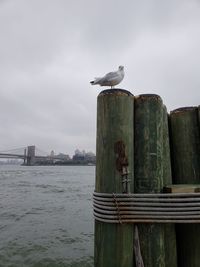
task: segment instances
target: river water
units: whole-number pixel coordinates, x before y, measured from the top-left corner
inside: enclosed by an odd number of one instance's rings
[[[95,166],[34,166],[30,167],[24,166],[16,166],[2,165],[0,168],[0,267],[63,267],[67,266],[72,267],[89,267],[93,266],[93,232],[92,195],[94,188]]]

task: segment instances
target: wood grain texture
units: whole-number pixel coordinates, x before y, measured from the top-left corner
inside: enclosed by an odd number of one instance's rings
[[[171,138],[171,143],[172,153],[171,153],[173,172],[173,183],[178,184],[189,183],[196,184],[200,183],[200,132],[199,128],[198,107],[189,107],[187,108],[181,108],[171,112],[170,116]]]
[[[135,98],[135,150],[134,154],[135,162],[134,160],[135,178],[135,184],[134,193],[161,193],[163,186],[163,121],[163,106],[162,99],[156,95],[141,95]],[[138,224],[138,228],[140,240],[141,251],[144,263],[144,266],[153,267],[165,267],[165,229],[164,225],[158,224]]]
[[[196,184],[200,183],[200,130],[198,111],[198,107],[188,107],[186,108],[181,108],[171,112],[170,117],[170,139],[172,151],[171,155],[172,161],[173,184]],[[184,225],[177,225],[176,229],[177,235],[178,259],[178,266],[185,267],[199,267],[200,261],[200,255],[199,251],[200,245],[200,225],[196,224]]]
[[[166,106],[163,106],[163,155],[162,159],[163,175],[163,185],[172,184],[172,179],[171,160],[170,150],[169,131],[169,124],[168,122],[169,118]],[[176,236],[175,225],[173,224],[165,224],[164,227],[164,236],[165,242],[164,240],[165,252],[165,266],[168,267],[177,267],[177,251]]]
[[[116,145],[119,141],[124,144],[125,149],[125,153],[128,163],[129,178],[131,179],[130,190],[132,193],[134,184],[133,180],[134,176],[133,165],[133,102],[132,100],[133,96],[128,91],[115,89],[112,90],[105,90],[98,96],[97,105],[97,145],[96,152],[97,156],[96,163],[96,181],[95,188],[96,192],[107,193],[122,193],[123,189],[122,184],[122,178],[118,166],[117,159],[120,157],[116,151]],[[112,224],[95,221],[95,267],[133,267],[133,225],[123,224]]]

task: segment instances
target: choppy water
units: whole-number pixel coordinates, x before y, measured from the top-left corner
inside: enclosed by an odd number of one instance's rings
[[[67,166],[42,166],[38,167],[12,166],[0,166],[0,267],[63,267],[67,266],[72,267],[89,267],[93,266],[93,221],[91,196],[94,189],[94,178],[95,168],[92,166],[75,167]]]

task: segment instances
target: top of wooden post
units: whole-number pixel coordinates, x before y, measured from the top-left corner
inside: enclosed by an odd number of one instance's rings
[[[130,92],[124,89],[116,88],[114,89],[107,89],[100,92],[99,96],[110,94],[121,95],[128,96],[132,96],[134,95]]]
[[[195,106],[191,106],[187,107],[184,107],[178,108],[170,112],[170,114],[176,114],[174,113],[179,114],[186,112],[191,111],[193,111],[197,109],[197,107]]]
[[[159,95],[155,94],[142,94],[135,96],[136,99],[145,100],[150,99],[154,99],[158,101],[161,101],[162,103],[162,99]]]

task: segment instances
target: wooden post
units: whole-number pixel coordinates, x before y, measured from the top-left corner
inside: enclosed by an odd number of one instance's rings
[[[119,89],[113,89],[101,92],[98,97],[97,108],[97,144],[96,175],[96,181],[95,188],[96,192],[107,193],[121,193],[125,190],[122,184],[122,177],[119,169],[125,164],[128,169],[131,181],[127,190],[133,193],[133,174],[134,176],[133,167],[133,97],[130,92]],[[95,219],[95,258],[94,256],[95,267],[133,267],[133,225],[129,224],[112,224],[100,222]]]
[[[166,106],[164,106],[163,109],[163,157],[162,161],[163,167],[163,185],[165,186],[171,184],[172,184],[172,180],[171,161],[170,151],[169,132],[169,127],[168,118],[169,118]],[[164,225],[165,245],[165,266],[168,267],[177,267],[177,253],[176,238],[175,225],[173,224],[166,224]]]
[[[198,107],[198,114],[199,126],[200,124],[200,104]]]
[[[198,118],[198,111],[197,107],[188,107],[186,108],[182,108],[172,111],[170,115],[171,133],[172,160],[173,168],[173,175],[174,183],[178,184],[182,183],[200,183],[200,149],[199,145],[200,139],[199,123]]]
[[[198,115],[198,107],[189,107],[185,108],[182,108],[172,111],[170,115],[170,124],[171,134],[170,132],[171,141],[170,139],[172,151],[171,155],[172,159],[172,165],[173,183],[178,184],[196,184],[200,183],[200,125]],[[177,236],[178,262],[178,266],[183,267],[199,267],[200,261],[200,255],[199,251],[200,245],[200,225],[196,224],[192,224],[188,225],[184,224],[178,225],[176,226]]]
[[[135,171],[135,186],[134,191],[137,193],[158,193],[162,192],[163,186],[163,104],[161,98],[156,95],[141,95],[135,98],[135,151],[134,155],[135,159],[135,163],[134,167]],[[164,244],[165,236],[165,227],[161,224],[138,224],[138,229],[140,241],[141,252],[145,266],[152,267],[165,267],[165,242]]]

